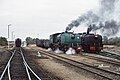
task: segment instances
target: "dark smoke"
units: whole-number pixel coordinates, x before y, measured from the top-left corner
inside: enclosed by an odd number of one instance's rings
[[[119,31],[120,23],[118,23],[114,20],[110,20],[112,21],[105,21],[103,24],[101,21],[99,25],[93,24],[88,27],[90,28],[89,31],[93,31],[100,30],[103,34],[108,36],[116,34],[116,32],[118,32]]]
[[[91,31],[95,31],[100,30],[102,34],[103,33],[104,35],[111,36],[109,35],[114,35],[119,31],[120,23],[119,25],[120,21],[116,21],[114,18],[115,9],[116,7],[116,3],[120,0],[100,0],[100,7],[97,13],[94,13],[94,11],[89,11],[85,14],[82,15],[77,19],[73,21],[69,24],[68,25],[66,28],[66,31],[68,31],[72,29],[73,27],[77,27],[82,24],[89,25],[87,24],[92,24],[89,26]]]
[[[78,27],[81,23],[85,23],[86,22],[88,24],[96,22],[99,20],[99,17],[91,11],[90,11],[86,14],[81,16],[76,20],[73,21],[69,24],[68,25],[66,28],[66,31],[68,31],[72,29],[74,27]]]

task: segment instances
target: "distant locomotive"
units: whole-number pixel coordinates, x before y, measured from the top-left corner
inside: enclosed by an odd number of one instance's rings
[[[15,41],[15,46],[17,47],[21,47],[21,44],[22,42],[20,38],[17,38]]]

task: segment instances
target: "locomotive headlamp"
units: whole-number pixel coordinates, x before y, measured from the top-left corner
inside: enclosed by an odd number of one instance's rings
[[[95,35],[96,38],[99,36]]]
[[[98,36],[96,34],[94,38],[97,39],[98,39]]]

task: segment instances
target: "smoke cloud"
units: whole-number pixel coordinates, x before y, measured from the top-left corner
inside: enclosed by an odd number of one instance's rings
[[[92,10],[87,12],[87,13],[82,15],[75,20],[74,20],[69,24],[68,25],[66,28],[66,31],[70,31],[73,27],[77,27],[82,24],[84,24],[88,26],[89,24],[90,31],[95,31],[100,30],[103,35],[109,36],[114,35],[119,31],[120,25],[120,21],[119,21],[120,17],[119,13],[118,15],[117,13],[119,12],[120,6],[118,6],[120,2],[119,0],[100,0],[100,7],[96,13],[93,11]],[[119,18],[118,20],[117,18],[118,18]]]
[[[101,21],[99,25],[93,24],[89,26],[90,29],[88,30],[93,31],[100,30],[102,33],[103,34],[108,36],[116,34],[119,30],[120,24],[119,22],[118,24],[115,20],[111,20],[109,21],[105,21],[103,24]]]

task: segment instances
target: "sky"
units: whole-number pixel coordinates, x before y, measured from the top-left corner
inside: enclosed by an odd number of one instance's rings
[[[12,38],[12,31],[14,36],[15,35],[14,39],[16,38],[20,38],[24,40],[25,40],[26,37],[39,38],[45,39],[49,38],[49,34],[50,35],[57,32],[61,32],[65,31],[65,29],[70,22],[75,19],[82,14],[90,10],[98,7],[99,3],[99,1],[97,0],[0,0],[0,36],[2,36],[7,37],[8,31],[8,25],[11,24],[10,29],[10,41]],[[85,27],[78,27],[73,29],[76,32],[85,32],[87,28]]]

